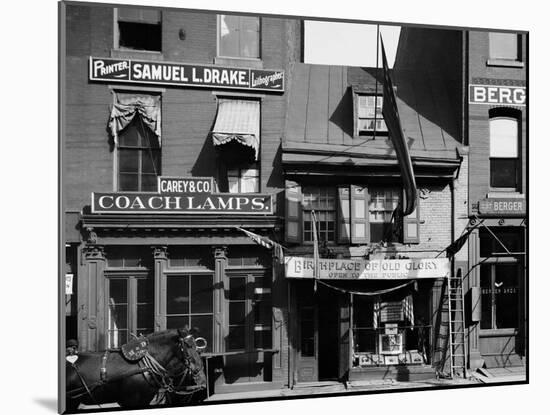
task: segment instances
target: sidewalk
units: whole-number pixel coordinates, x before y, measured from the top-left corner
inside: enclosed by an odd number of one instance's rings
[[[284,389],[231,393],[214,394],[204,401],[206,402],[240,400],[251,400],[265,398],[297,396],[307,396],[323,394],[354,393],[360,393],[369,391],[392,390],[403,390],[419,388],[434,388],[452,385],[460,385],[481,384],[477,379],[462,379],[436,379],[417,382],[403,382],[391,380],[356,381],[350,382],[346,385],[342,383],[336,383],[325,385],[317,385],[313,384],[299,385],[291,389]]]
[[[514,367],[498,368],[489,368],[491,369],[482,368],[478,369],[476,373],[472,373],[480,382],[485,383],[519,382],[528,380],[527,379],[525,366],[512,366]]]

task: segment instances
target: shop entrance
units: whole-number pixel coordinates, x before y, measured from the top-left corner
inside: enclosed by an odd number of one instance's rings
[[[296,296],[298,315],[298,337],[297,382],[310,382],[334,380],[338,380],[339,360],[339,305],[337,293],[319,284],[315,293],[311,284],[297,285]]]

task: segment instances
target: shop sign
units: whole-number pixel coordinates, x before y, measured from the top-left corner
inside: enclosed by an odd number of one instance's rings
[[[470,84],[469,89],[470,103],[475,104],[507,105],[522,106],[526,105],[526,88],[521,86],[507,86],[485,85],[480,85]]]
[[[225,88],[264,91],[284,91],[284,70],[278,70],[226,67],[214,65],[203,65],[122,59],[89,57],[89,80],[96,81],[119,82],[141,84],[205,87]]]
[[[505,216],[524,216],[526,213],[526,202],[524,198],[488,198],[479,201],[478,209],[480,214],[486,215]]]
[[[319,279],[346,280],[397,280],[408,279],[441,278],[447,277],[450,272],[450,261],[446,258],[412,259],[378,260],[360,260],[328,259],[320,258],[319,263]],[[285,257],[287,278],[297,278],[310,279],[314,277],[314,259],[303,257]]]
[[[213,178],[160,177],[158,183],[158,193],[118,192],[114,193],[92,192],[92,213],[159,214],[228,214],[264,215],[273,213],[272,196],[267,194],[250,193],[246,194],[226,193],[213,193]]]

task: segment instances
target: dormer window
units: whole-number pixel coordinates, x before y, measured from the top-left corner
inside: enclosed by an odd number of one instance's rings
[[[357,94],[356,101],[356,135],[373,135],[375,131],[378,133],[387,133],[387,128],[382,113],[382,108],[383,100],[382,96],[371,94]]]

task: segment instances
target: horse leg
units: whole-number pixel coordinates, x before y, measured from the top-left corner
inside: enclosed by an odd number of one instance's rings
[[[120,383],[118,398],[118,402],[121,407],[147,407],[157,392],[157,389],[151,386],[145,379],[142,374],[139,374],[123,379]]]

